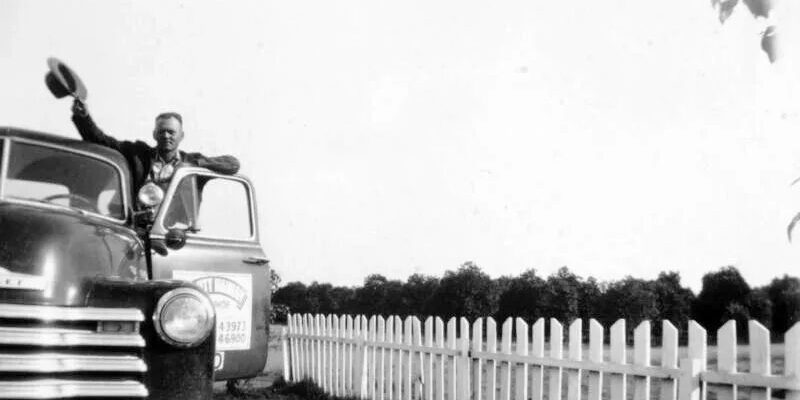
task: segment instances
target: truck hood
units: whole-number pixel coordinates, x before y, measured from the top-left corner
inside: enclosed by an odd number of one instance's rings
[[[90,277],[115,277],[134,280],[147,279],[143,247],[132,229],[106,220],[67,209],[59,209],[35,205],[1,202],[0,207],[0,303],[44,304],[51,305],[84,305]]]

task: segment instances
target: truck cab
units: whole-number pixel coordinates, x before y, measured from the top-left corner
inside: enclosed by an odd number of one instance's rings
[[[259,241],[255,196],[252,185],[246,177],[220,175],[201,168],[179,168],[160,200],[146,211],[135,207],[135,194],[130,192],[130,175],[126,161],[118,152],[98,145],[28,130],[0,126],[0,398],[119,397],[165,399],[211,399],[213,381],[256,376],[266,364],[270,299],[268,263]]]

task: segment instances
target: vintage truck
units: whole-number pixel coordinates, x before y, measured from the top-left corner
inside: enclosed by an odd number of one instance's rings
[[[213,381],[256,376],[264,368],[267,354],[270,271],[259,240],[255,196],[251,182],[241,175],[227,176],[192,167],[178,169],[166,191],[158,193],[145,186],[136,196],[144,207],[135,207],[126,160],[118,152],[93,144],[54,135],[0,126],[0,398],[36,398],[111,397],[169,399],[211,399]]]

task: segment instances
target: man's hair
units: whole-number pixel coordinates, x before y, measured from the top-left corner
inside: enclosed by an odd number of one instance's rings
[[[157,122],[158,120],[165,119],[174,118],[179,121],[182,127],[183,122],[182,121],[182,117],[179,113],[175,112],[165,112],[156,116],[155,121]]]

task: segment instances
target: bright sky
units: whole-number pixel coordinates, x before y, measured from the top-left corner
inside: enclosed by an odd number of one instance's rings
[[[772,66],[759,48],[759,25],[742,6],[722,27],[708,1],[467,1],[460,0],[179,2],[59,1],[0,1],[0,123],[78,137],[69,119],[69,101],[54,99],[43,84],[47,56],[58,56],[79,73],[89,89],[89,107],[101,127],[121,139],[149,139],[155,114],[174,109],[185,115],[185,150],[236,154],[257,188],[263,246],[283,280],[356,285],[372,272],[403,280],[414,272],[438,275],[470,259],[496,278],[534,268],[546,276],[564,264],[580,275],[609,280],[631,275],[649,279],[666,269],[679,271],[687,284],[698,290],[702,274],[724,265],[736,265],[751,284],[760,285],[783,273],[798,274],[800,243],[788,244],[784,227],[800,206],[800,186],[788,186],[800,171],[800,64],[791,53]],[[787,1],[777,17],[793,21],[800,13]]]

